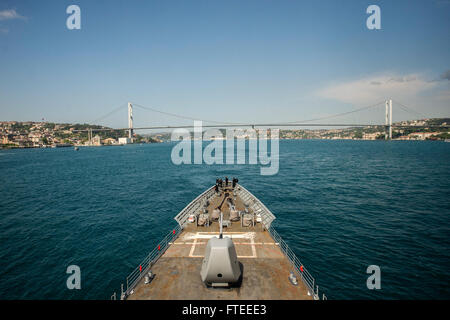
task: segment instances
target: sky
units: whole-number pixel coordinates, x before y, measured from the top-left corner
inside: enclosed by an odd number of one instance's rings
[[[130,1],[0,0],[0,120],[69,122],[74,123],[97,123],[118,128],[127,126],[127,102],[198,119],[209,119],[221,122],[283,122],[307,120],[345,112],[378,103],[390,98],[394,100],[394,121],[418,118],[418,113],[427,117],[450,117],[450,0],[398,1],[298,1],[239,0]],[[134,126],[193,124],[192,122],[153,112],[134,106]],[[343,123],[384,123],[384,106],[375,108],[332,120]],[[68,30],[66,8],[74,3],[81,8],[81,30]],[[377,4],[381,10],[381,30],[369,30],[366,25],[368,5]],[[398,107],[398,102],[416,111],[415,116]]]

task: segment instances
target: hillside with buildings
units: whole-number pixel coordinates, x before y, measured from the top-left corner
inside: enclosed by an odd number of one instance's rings
[[[120,145],[131,143],[154,143],[170,141],[171,133],[158,133],[143,135],[134,134],[132,139],[127,138],[129,133],[125,130],[95,130],[99,129],[111,129],[103,126],[84,124],[61,124],[46,122],[28,122],[9,121],[0,123],[0,148],[28,148],[74,146],[87,146]],[[385,138],[385,126],[368,126],[367,127],[326,129],[286,129],[280,130],[280,139],[338,139],[361,140],[376,140]],[[441,140],[450,139],[450,118],[437,118],[435,119],[428,119],[398,122],[394,124],[392,135],[393,140]],[[93,129],[90,136],[88,129]],[[221,130],[225,137],[225,130]],[[409,126],[407,127],[394,127],[396,126]]]
[[[128,132],[125,130],[111,130],[95,131],[95,129],[110,129],[107,127],[97,125],[81,124],[61,124],[46,122],[28,122],[9,121],[5,122],[0,122],[0,148],[27,148],[77,146],[119,145],[133,142],[137,143],[160,142],[155,139],[135,134],[132,140],[128,139]],[[83,131],[81,130],[93,129],[91,138],[88,131]]]
[[[372,140],[385,139],[385,126],[365,126],[367,127],[347,128],[321,129],[280,129],[280,139],[330,139],[335,140],[339,139],[358,140]],[[450,139],[450,118],[437,118],[430,119],[407,121],[398,122],[393,124],[392,137],[393,140],[441,140]],[[157,133],[149,136],[159,140],[166,141],[171,141],[171,133]],[[245,138],[249,137],[244,134],[237,135],[235,136]],[[220,129],[224,137],[226,136],[225,129]],[[406,128],[396,128],[395,125],[400,126],[409,126]]]
[[[285,139],[339,139],[362,140],[372,140],[385,139],[385,134],[386,130],[384,126],[367,126],[365,127],[329,129],[316,129],[280,130],[280,138]],[[406,121],[398,122],[393,124],[392,135],[392,140],[444,140],[450,138],[450,118],[437,118],[433,119],[429,119]],[[394,126],[409,126],[407,127],[396,127]]]

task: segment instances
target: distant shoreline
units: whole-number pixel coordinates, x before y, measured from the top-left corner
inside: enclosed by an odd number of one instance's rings
[[[117,130],[100,125],[39,122],[0,121],[0,149],[30,148],[67,147],[92,146],[112,146],[139,143],[161,143],[171,141],[171,133],[134,134],[130,136],[130,131],[123,129]],[[364,127],[350,127],[335,129],[280,129],[278,137],[281,140],[386,140],[386,126],[380,125],[372,125]],[[399,127],[392,130],[391,140],[404,140],[408,141],[415,140],[450,140],[450,118],[434,118],[430,119],[414,120],[398,122]],[[239,139],[247,139],[252,136],[247,130],[234,135]],[[225,129],[218,129],[222,135],[215,137],[209,141],[226,140]],[[247,129],[258,135],[258,129]]]
[[[390,140],[378,139],[375,140],[371,139],[324,139],[316,138],[294,139],[283,139],[278,140],[291,141],[372,141],[376,142],[391,141],[417,142],[450,142],[450,140],[440,139],[413,140],[395,139]],[[73,148],[77,147],[80,148],[105,147],[126,146],[123,144],[118,144],[116,145],[91,145],[93,146],[81,145],[59,146],[58,147],[48,146],[42,146],[38,147],[30,146],[4,146],[0,145],[0,150],[25,149],[50,149]],[[157,143],[158,144],[166,144],[175,142],[177,141],[163,141]],[[134,144],[126,144],[129,145],[156,144],[156,143],[136,143]],[[202,140],[205,142],[211,142],[215,140]],[[225,139],[219,141],[225,141]]]

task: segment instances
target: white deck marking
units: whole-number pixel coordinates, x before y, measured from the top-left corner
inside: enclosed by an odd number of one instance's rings
[[[193,255],[197,241],[197,239],[194,239],[194,241],[191,247],[191,249],[189,255],[190,257],[194,257]]]
[[[278,243],[264,242],[253,242],[255,243],[247,242],[234,242],[236,246],[237,245],[278,245]],[[174,244],[175,245],[191,245],[195,243],[193,242],[169,242],[170,245]],[[207,244],[207,242],[197,242],[194,244],[199,245]]]
[[[252,238],[251,237],[251,241],[252,247],[251,245],[252,250],[252,254],[255,258],[257,257],[256,250],[254,243],[254,239]]]
[[[190,240],[194,239],[194,242],[184,242],[178,244],[191,244],[191,248],[190,250],[189,257],[196,258],[203,258],[205,255],[194,255],[195,249],[197,244],[205,244],[208,242],[202,242],[198,243],[196,239],[210,239],[215,236],[219,234],[218,232],[199,232],[195,233],[187,233],[183,238],[183,240]],[[236,242],[235,245],[240,245],[242,244],[251,245],[252,252],[252,256],[242,256],[238,255],[237,258],[257,258],[257,257],[254,239],[255,237],[255,232],[224,232],[223,235],[225,236],[230,235],[230,239],[250,239],[250,243],[244,243]],[[265,244],[264,242],[259,244]]]
[[[190,232],[185,234],[183,237],[183,240],[204,239],[209,239],[215,236],[217,236],[220,234],[217,232],[199,232],[195,233]],[[255,232],[223,232],[223,236],[228,236],[232,239],[254,239],[255,237]]]

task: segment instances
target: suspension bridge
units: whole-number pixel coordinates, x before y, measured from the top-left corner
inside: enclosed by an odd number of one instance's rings
[[[384,127],[385,135],[386,140],[392,139],[392,132],[393,128],[401,129],[410,128],[450,128],[450,125],[432,125],[408,124],[407,121],[398,121],[393,124],[393,110],[394,102],[396,107],[405,112],[421,119],[427,119],[426,116],[403,104],[392,99],[388,99],[380,102],[363,107],[340,113],[312,119],[295,121],[263,123],[257,122],[252,123],[248,122],[237,123],[231,122],[222,122],[214,120],[203,119],[167,112],[154,108],[130,102],[127,103],[128,113],[128,127],[120,128],[110,128],[106,127],[75,130],[73,132],[88,132],[88,139],[92,140],[92,132],[105,131],[128,131],[128,139],[133,139],[134,131],[139,130],[159,130],[166,129],[193,128],[194,124],[186,125],[165,125],[143,126],[133,126],[133,107],[152,112],[180,119],[194,121],[202,121],[202,127],[207,128],[228,128],[232,127],[247,128],[266,128],[289,127],[346,127],[350,128],[373,127]],[[343,117],[352,114],[384,106],[384,124],[362,123],[344,123],[321,122],[322,121]],[[92,123],[97,123],[124,109],[125,105],[121,105],[99,118],[95,119]]]

